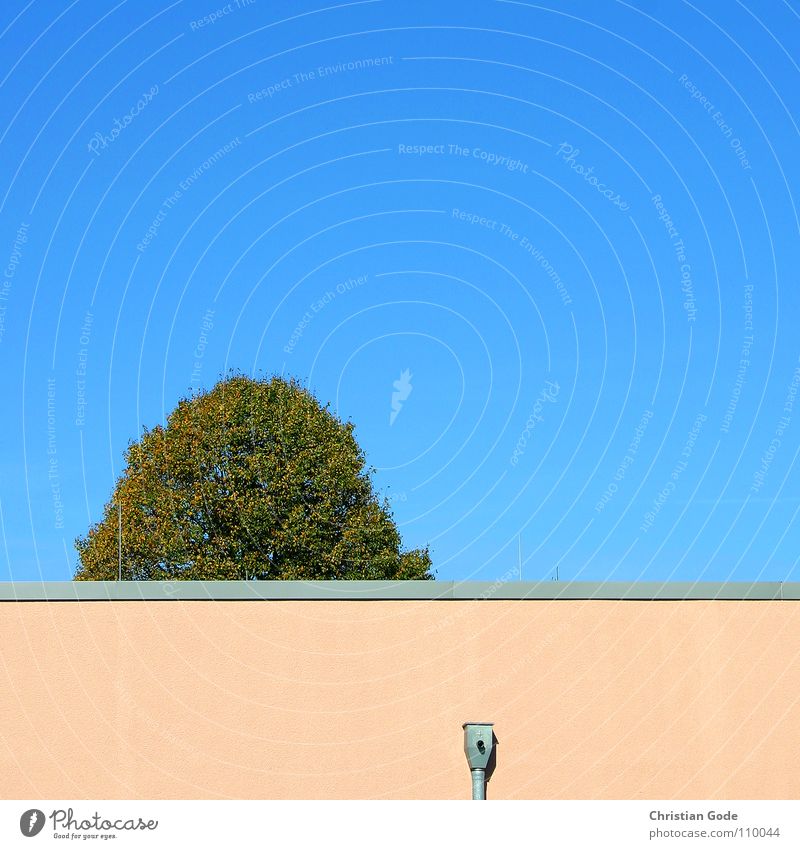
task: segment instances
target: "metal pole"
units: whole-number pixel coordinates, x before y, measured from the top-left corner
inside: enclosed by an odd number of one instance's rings
[[[480,768],[471,769],[472,779],[472,800],[485,800],[485,770]]]
[[[118,580],[122,581],[122,519],[121,504],[118,503]]]
[[[472,800],[486,800],[486,770],[490,762],[494,746],[493,723],[468,722],[463,724],[464,736],[464,750],[471,773],[472,795]]]

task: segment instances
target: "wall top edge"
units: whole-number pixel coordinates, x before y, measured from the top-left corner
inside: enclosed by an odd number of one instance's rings
[[[800,582],[590,582],[544,581],[540,582],[420,581],[329,581],[62,581],[22,581],[0,582],[0,602],[135,601],[303,601],[320,600],[335,601],[428,600],[432,601],[507,600],[620,600],[647,601],[710,600],[800,600]]]

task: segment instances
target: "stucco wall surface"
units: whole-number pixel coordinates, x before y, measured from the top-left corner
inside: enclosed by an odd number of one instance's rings
[[[146,798],[469,798],[470,778],[462,748],[462,722],[494,721],[498,763],[488,789],[489,798],[691,798],[800,798],[800,605],[793,601],[316,601],[29,602],[0,604],[0,797],[33,799]]]

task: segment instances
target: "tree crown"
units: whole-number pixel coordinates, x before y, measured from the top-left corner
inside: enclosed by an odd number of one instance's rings
[[[118,515],[121,510],[123,579],[428,579],[432,565],[427,548],[404,552],[386,500],[377,497],[351,422],[342,422],[296,381],[277,377],[259,381],[238,374],[220,382],[209,391],[181,400],[164,425],[145,430],[140,440],[131,442],[126,452],[126,466],[100,521],[75,543],[80,559],[76,580],[116,579],[118,572]]]

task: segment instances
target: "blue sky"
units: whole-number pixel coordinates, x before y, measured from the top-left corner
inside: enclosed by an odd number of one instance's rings
[[[798,4],[650,2],[306,2],[9,2],[0,9],[0,390],[5,405],[0,453],[0,579],[69,579],[76,565],[73,540],[101,516],[131,439],[163,420],[182,395],[211,386],[226,371],[294,375],[352,422],[409,547],[430,543],[438,578],[510,579],[538,579],[631,580],[782,580],[798,578],[800,420],[798,144],[800,27]]]

